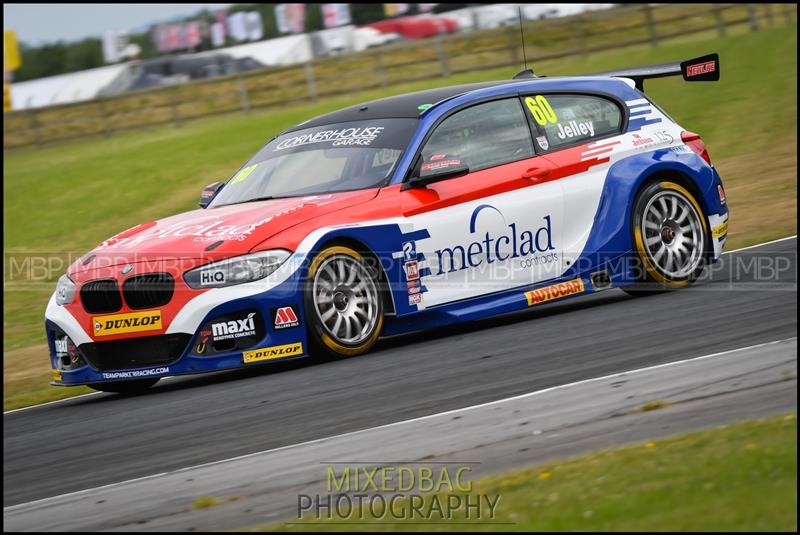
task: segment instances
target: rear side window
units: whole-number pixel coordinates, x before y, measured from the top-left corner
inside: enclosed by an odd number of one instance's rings
[[[519,101],[513,98],[479,104],[460,111],[447,118],[437,126],[422,151],[422,161],[429,161],[431,157],[440,154],[458,157],[469,166],[471,172],[519,160],[533,157],[534,153],[528,123]]]
[[[536,140],[539,147],[545,151],[582,143],[621,132],[622,120],[623,116],[619,107],[613,102],[605,98],[587,95],[531,95],[523,97],[523,104],[541,133]]]

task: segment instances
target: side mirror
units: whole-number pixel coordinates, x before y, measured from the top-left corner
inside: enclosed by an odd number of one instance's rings
[[[207,185],[202,191],[200,196],[199,205],[202,208],[206,208],[214,198],[224,185],[224,182],[214,182],[214,183]]]
[[[402,186],[402,190],[421,187],[439,181],[463,176],[469,173],[469,168],[465,162],[459,157],[440,154],[432,156],[428,161],[423,162],[420,168],[419,176],[411,179]]]

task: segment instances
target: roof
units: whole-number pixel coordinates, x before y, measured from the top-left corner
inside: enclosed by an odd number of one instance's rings
[[[419,107],[426,104],[430,105],[475,90],[511,83],[513,80],[496,81],[457,85],[408,93],[367,102],[342,109],[310,119],[286,130],[288,132],[331,124],[350,121],[390,118],[418,118],[422,111]]]

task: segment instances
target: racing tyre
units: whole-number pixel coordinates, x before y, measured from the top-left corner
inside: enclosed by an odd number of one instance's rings
[[[639,264],[635,265],[640,278],[637,284],[623,288],[629,294],[639,296],[683,288],[688,286],[700,276],[705,266],[709,241],[707,224],[702,209],[692,194],[680,185],[670,181],[660,181],[647,186],[637,195],[632,214],[632,222],[634,251]]]
[[[148,379],[144,379],[125,381],[90,384],[89,387],[99,391],[131,395],[142,393],[148,390],[158,382],[160,378],[150,378]]]
[[[312,356],[345,357],[363,354],[372,347],[379,337],[383,322],[383,300],[379,290],[379,278],[376,272],[377,268],[369,266],[362,254],[346,246],[332,246],[321,251],[314,259],[309,269],[305,294],[305,308],[308,325],[310,347]]]

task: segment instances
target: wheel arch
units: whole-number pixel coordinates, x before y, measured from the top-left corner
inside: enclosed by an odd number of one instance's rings
[[[381,259],[367,244],[360,240],[351,236],[343,235],[329,236],[320,241],[314,249],[314,255],[327,248],[335,246],[343,246],[348,247],[371,259],[370,266],[377,267],[378,282],[379,290],[383,300],[385,314],[395,314],[395,309],[394,298],[385,268]]]
[[[629,206],[629,216],[632,216],[632,211],[636,200],[641,192],[652,183],[663,181],[671,181],[681,186],[691,193],[702,209],[703,213],[702,215],[707,217],[709,213],[705,197],[696,181],[685,171],[677,168],[667,168],[665,169],[657,169],[648,174],[643,175],[643,179],[639,183],[632,193]]]

